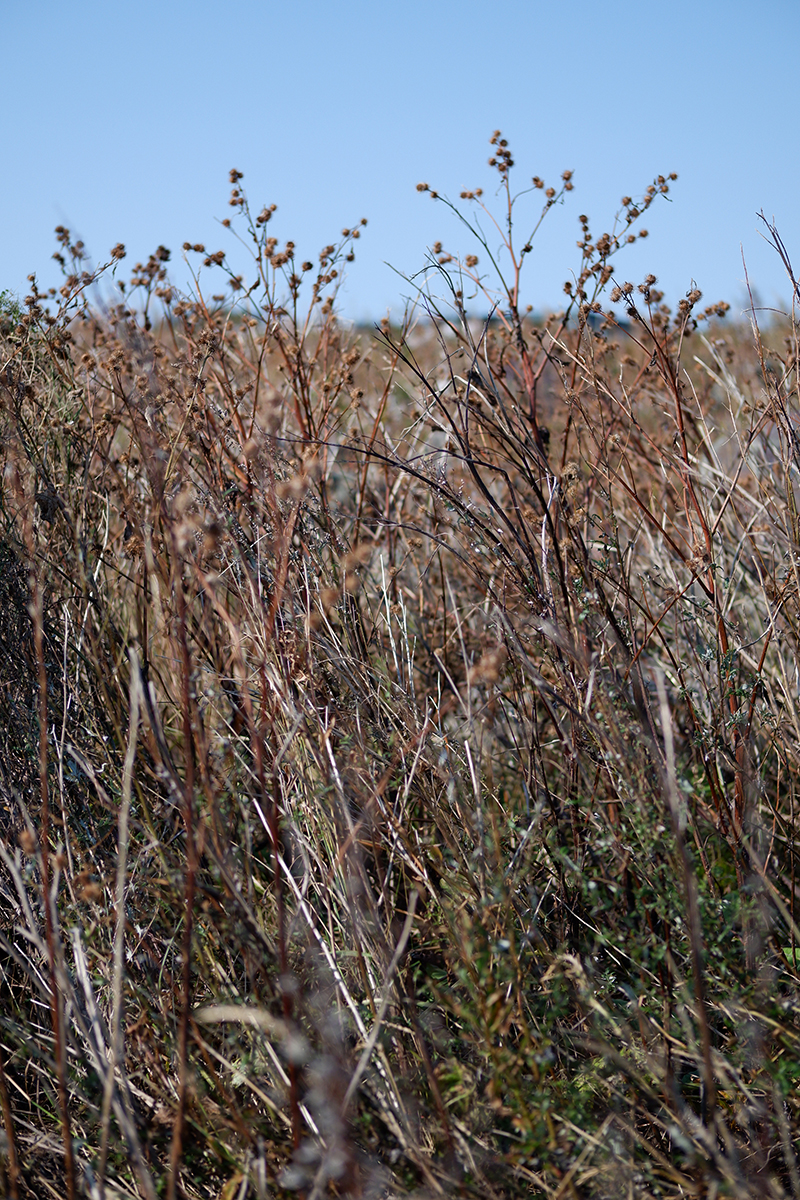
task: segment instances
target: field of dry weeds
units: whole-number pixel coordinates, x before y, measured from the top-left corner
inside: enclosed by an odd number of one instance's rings
[[[124,246],[90,272],[83,247],[58,229],[63,289],[3,303],[0,349],[0,803],[0,1088],[2,1187],[9,1198],[443,1197],[800,1196],[797,869],[799,562],[798,334],[793,318],[727,326],[726,304],[705,305],[695,290],[670,308],[654,277],[625,281],[623,253],[672,179],[660,175],[638,200],[624,197],[615,229],[595,235],[586,217],[563,311],[538,320],[522,302],[529,237],[573,188],[569,171],[553,189],[537,178],[517,197],[511,150],[493,135],[499,200],[467,191],[455,205],[423,183],[419,190],[462,216],[464,252],[433,246],[419,299],[401,324],[354,330],[337,317],[337,290],[365,223],[346,230],[311,263],[273,235],[275,207],[252,211],[238,171],[231,172],[231,227],[253,251],[252,283],[228,269],[226,254],[186,243],[196,285],[187,297],[171,284],[165,247],[126,274]],[[769,231],[800,299],[779,232]]]

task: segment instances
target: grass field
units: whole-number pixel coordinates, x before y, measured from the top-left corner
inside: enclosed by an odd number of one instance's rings
[[[345,231],[312,262],[275,236],[275,209],[252,210],[239,172],[232,172],[230,233],[253,252],[249,276],[234,275],[225,254],[185,244],[197,283],[189,297],[173,288],[164,247],[128,272],[123,246],[89,272],[83,246],[58,229],[62,291],[3,300],[0,324],[0,802],[0,1097],[3,1194],[16,1198],[513,1197],[786,1197],[800,1195],[800,939],[797,928],[800,585],[798,334],[793,315],[738,324],[694,290],[670,307],[653,277],[625,281],[625,245],[644,236],[672,176],[623,201],[615,230],[596,235],[583,217],[575,272],[565,263],[564,311],[539,319],[524,301],[530,239],[573,183],[520,180],[504,138],[494,135],[497,196],[466,192],[453,204],[423,183],[418,190],[462,215],[462,247],[434,246],[405,322],[358,331],[338,319],[336,294],[365,222]]]

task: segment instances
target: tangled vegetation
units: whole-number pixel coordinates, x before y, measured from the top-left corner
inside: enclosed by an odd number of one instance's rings
[[[164,246],[122,281],[124,246],[90,272],[83,247],[59,228],[62,291],[3,300],[0,324],[0,803],[0,1089],[2,1184],[8,1197],[183,1198],[346,1197],[786,1197],[800,1194],[800,984],[797,922],[800,598],[798,333],[793,314],[764,328],[725,323],[726,304],[703,307],[696,289],[670,309],[651,274],[636,286],[620,275],[626,249],[675,176],[660,176],[597,238],[586,216],[563,311],[541,319],[523,305],[524,263],[542,219],[573,190],[573,174],[515,193],[512,152],[498,132],[492,140],[497,197],[466,190],[457,205],[419,184],[463,222],[464,254],[434,245],[402,324],[355,331],[337,318],[336,293],[365,221],[309,262],[273,236],[274,205],[255,214],[234,170],[229,228],[253,252],[249,283],[218,253],[186,243],[196,285],[187,297],[172,285]],[[800,298],[778,230],[768,229]]]

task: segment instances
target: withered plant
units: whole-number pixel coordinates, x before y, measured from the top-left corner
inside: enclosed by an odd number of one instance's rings
[[[581,214],[578,259],[561,312],[540,318],[522,301],[531,242],[552,207],[572,200],[573,172],[515,191],[516,166],[499,131],[491,140],[500,204],[476,187],[454,204],[422,183],[471,239],[463,255],[435,244],[402,324],[356,331],[337,317],[337,289],[365,222],[346,229],[311,262],[273,235],[275,206],[254,211],[234,170],[227,232],[252,253],[248,276],[232,269],[227,253],[185,242],[194,287],[182,296],[170,281],[164,246],[123,279],[123,245],[98,269],[59,227],[62,290],[0,303],[0,411],[3,466],[0,603],[0,887],[2,1172],[7,1196],[118,1197],[415,1196],[788,1196],[800,1193],[795,789],[798,764],[798,343],[796,322],[725,326],[726,304],[703,307],[695,286],[671,309],[650,274],[637,286],[620,275],[625,252],[676,176],[660,176],[598,237]],[[768,229],[794,288],[791,260],[774,226]]]

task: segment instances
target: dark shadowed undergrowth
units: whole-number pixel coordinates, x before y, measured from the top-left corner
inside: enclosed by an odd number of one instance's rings
[[[190,297],[172,287],[163,246],[122,284],[124,248],[88,272],[83,247],[59,229],[63,290],[3,304],[0,355],[3,487],[0,496],[0,1097],[3,1190],[10,1197],[404,1197],[786,1197],[800,1194],[797,856],[798,760],[798,338],[794,320],[725,325],[726,304],[704,307],[696,289],[669,309],[654,277],[626,283],[623,258],[675,178],[660,176],[598,237],[585,216],[563,312],[538,320],[522,301],[529,241],[553,204],[571,201],[572,175],[515,194],[512,154],[498,133],[492,141],[498,193],[465,192],[457,205],[419,185],[460,219],[464,254],[434,246],[403,324],[355,331],[336,318],[336,292],[364,221],[310,262],[272,236],[274,207],[254,213],[234,171],[230,228],[253,253],[248,277],[234,275],[223,252],[185,245],[197,273]]]

